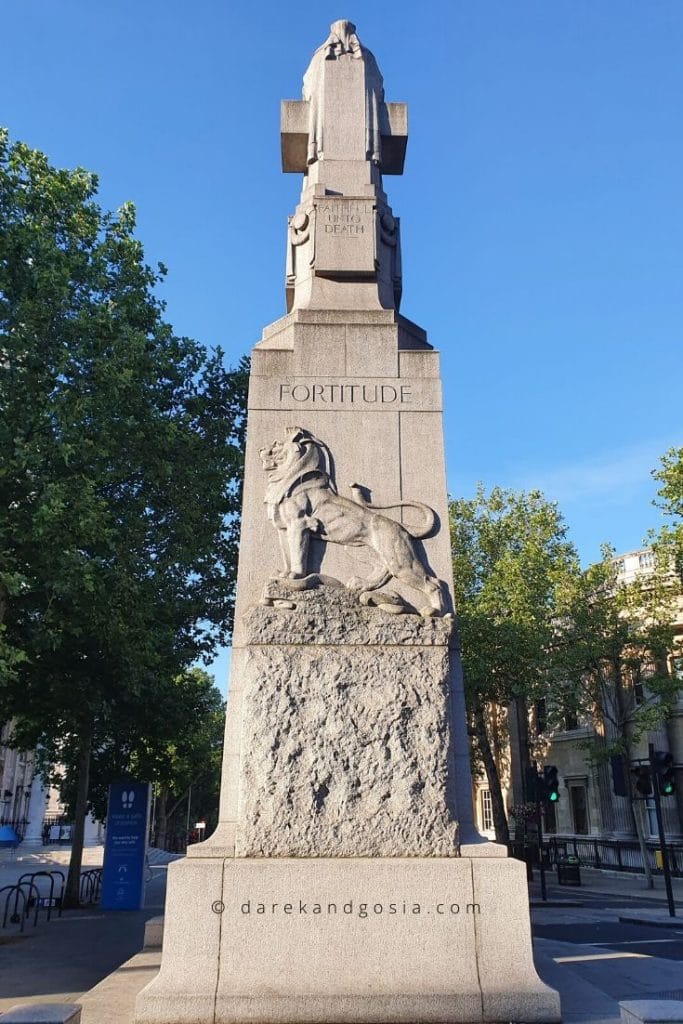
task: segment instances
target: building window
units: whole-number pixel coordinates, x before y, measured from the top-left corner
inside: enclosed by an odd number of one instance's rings
[[[683,657],[677,656],[672,659],[672,673],[675,679],[683,683]]]
[[[489,788],[480,790],[482,831],[493,831],[494,827],[491,796]]]
[[[625,559],[619,559],[614,562],[616,573],[619,577],[620,576],[624,575],[626,570],[625,563]]]
[[[648,570],[653,568],[655,564],[655,559],[654,554],[651,550],[647,552],[643,552],[639,554],[639,568],[642,570]]]
[[[585,835],[589,834],[589,822],[586,785],[572,784],[570,787],[570,801],[572,816],[573,829],[576,835]]]

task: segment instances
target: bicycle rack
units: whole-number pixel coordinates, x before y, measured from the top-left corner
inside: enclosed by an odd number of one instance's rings
[[[14,892],[14,906],[12,914],[9,919],[10,923],[15,924],[20,924],[20,931],[23,932],[25,920],[30,915],[29,899],[24,891],[24,886],[29,886],[29,892],[33,889],[38,894],[38,888],[31,882],[25,882],[20,885],[17,883],[5,886],[0,889],[0,895],[6,891],[4,912],[2,925],[3,929],[7,926],[10,901]],[[38,912],[38,904],[36,901],[36,907],[34,917],[34,928],[37,924]],[[19,913],[19,896],[21,896],[23,903],[21,909]]]
[[[41,877],[47,877],[50,882],[49,897],[43,897],[41,893],[37,899],[38,905],[47,910],[46,916],[48,921],[51,919],[53,906],[58,910],[58,917],[62,915],[63,892],[65,879],[62,871],[38,871],[34,872],[28,872],[21,876],[16,884],[21,885],[26,879],[35,884],[35,879]],[[60,888],[58,896],[55,898],[55,876],[60,875]],[[46,904],[40,902],[45,899],[49,900]],[[39,891],[38,885],[34,887]]]
[[[81,903],[98,903],[100,896],[102,877],[102,869],[98,868],[88,870],[81,875],[79,891],[79,898]]]

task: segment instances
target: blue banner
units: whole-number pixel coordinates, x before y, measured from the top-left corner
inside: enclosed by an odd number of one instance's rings
[[[104,856],[101,905],[103,909],[116,910],[140,910],[144,904],[145,874],[145,862],[149,822],[151,783],[113,783],[109,789],[108,807]]]

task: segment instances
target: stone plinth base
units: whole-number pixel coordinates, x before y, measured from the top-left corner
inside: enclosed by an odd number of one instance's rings
[[[461,858],[350,859],[187,859],[170,864],[161,973],[137,997],[135,1024],[236,1024],[240,1022],[325,1022],[329,1024],[447,1022],[559,1022],[559,997],[538,979],[533,965],[525,868],[520,862],[499,857]]]

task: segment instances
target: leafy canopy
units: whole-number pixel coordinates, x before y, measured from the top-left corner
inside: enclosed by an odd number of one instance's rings
[[[566,538],[566,527],[556,504],[547,500],[539,491],[513,493],[495,486],[488,495],[480,484],[474,499],[457,499],[450,503],[450,514],[456,608],[460,628],[466,691],[471,699],[475,697],[486,702],[507,703],[517,696],[533,696],[544,683],[549,648],[553,630],[556,596],[563,580],[577,569],[578,561],[574,547]]]
[[[4,512],[0,524],[0,715],[16,719],[15,742],[57,753],[69,737],[114,737],[121,720],[149,721],[149,712],[166,713],[159,696],[179,673],[227,639],[231,628],[243,442],[246,369],[225,370],[221,350],[208,351],[190,338],[177,336],[164,318],[164,303],[155,295],[166,271],[149,267],[135,232],[135,210],[130,203],[111,214],[96,203],[97,178],[84,170],[55,170],[44,154],[0,135],[0,500]]]

